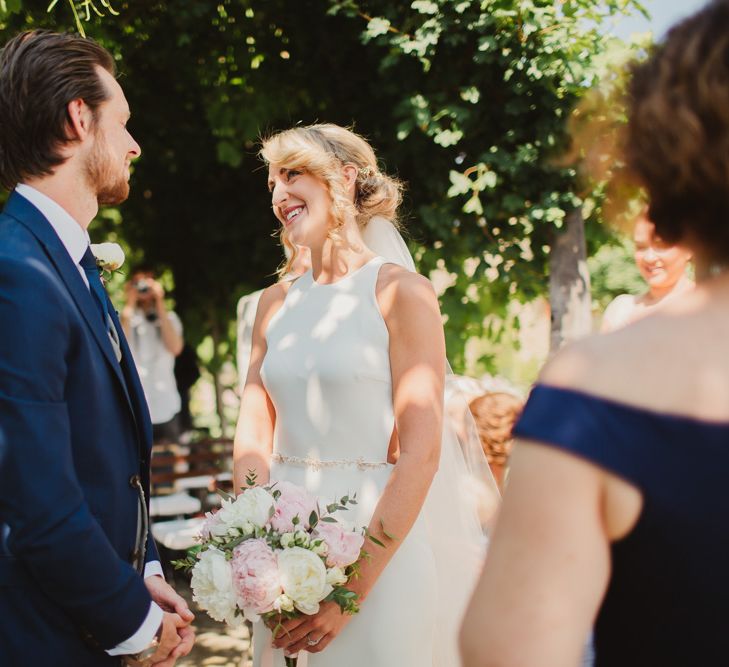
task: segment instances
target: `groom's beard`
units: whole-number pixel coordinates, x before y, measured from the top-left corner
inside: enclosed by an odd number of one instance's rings
[[[95,193],[99,205],[113,205],[120,204],[128,198],[129,192],[129,185],[126,173],[121,169],[117,169],[117,163],[110,157],[108,148],[100,133],[97,133],[92,151],[87,160],[85,167],[86,176],[88,184]]]

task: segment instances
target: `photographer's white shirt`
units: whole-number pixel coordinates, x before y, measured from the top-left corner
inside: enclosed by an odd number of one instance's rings
[[[174,374],[175,356],[168,351],[162,339],[159,323],[155,317],[149,320],[141,309],[136,309],[129,322],[130,334],[128,341],[142,384],[153,424],[162,424],[169,421],[181,411],[181,401]],[[167,315],[174,330],[182,337],[182,324],[174,311],[168,311]]]

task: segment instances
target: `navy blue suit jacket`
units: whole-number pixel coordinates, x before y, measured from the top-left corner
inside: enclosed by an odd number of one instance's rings
[[[122,362],[118,363],[93,297],[50,223],[28,200],[13,192],[0,218],[0,428],[6,439],[5,456],[0,471],[0,662],[4,665],[112,665],[121,662],[103,652],[130,637],[140,627],[149,610],[150,598],[142,579],[130,564],[137,526],[138,493],[129,480],[140,475],[148,498],[151,424],[141,385],[113,305],[108,307],[121,338]],[[150,537],[146,561],[159,558]]]

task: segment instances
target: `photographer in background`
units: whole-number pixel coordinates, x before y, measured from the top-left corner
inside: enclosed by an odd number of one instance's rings
[[[165,293],[163,287],[155,278],[155,271],[149,266],[138,266],[131,272],[129,281],[125,284],[126,302],[121,314],[121,322],[137,367],[153,423],[153,439],[154,443],[177,442],[180,432],[179,416],[181,404],[174,373],[175,359],[183,349],[182,325],[175,312],[167,310],[164,299]]]

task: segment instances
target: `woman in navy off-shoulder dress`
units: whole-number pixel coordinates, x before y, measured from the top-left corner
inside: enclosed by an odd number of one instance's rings
[[[650,198],[650,216],[662,238],[688,245],[701,265],[712,267],[711,277],[661,311],[613,334],[587,339],[562,351],[545,369],[517,425],[513,464],[501,514],[479,584],[460,635],[465,667],[573,667],[579,663],[585,638],[594,624],[596,667],[704,667],[729,664],[729,356],[729,272],[720,268],[729,265],[729,0],[714,0],[701,12],[673,29],[647,62],[634,68],[629,94],[629,119],[624,159]]]

